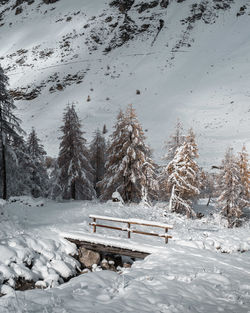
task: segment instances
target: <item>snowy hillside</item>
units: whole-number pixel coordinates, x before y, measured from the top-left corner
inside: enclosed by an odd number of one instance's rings
[[[247,0],[169,0],[143,1],[139,0],[123,1],[77,0],[1,0],[0,5],[0,61],[10,79],[10,87],[17,104],[24,128],[29,131],[32,126],[36,127],[50,155],[56,156],[58,149],[58,128],[61,124],[63,109],[68,102],[75,103],[88,138],[91,138],[93,130],[106,124],[110,133],[117,111],[130,103],[134,104],[158,161],[163,154],[162,147],[172,130],[178,117],[183,121],[185,128],[193,126],[197,134],[201,157],[200,164],[208,167],[218,162],[227,146],[231,145],[239,150],[244,142],[250,149],[249,132],[250,108],[249,100],[250,67],[249,62],[250,40],[249,36],[250,20],[250,6]],[[92,101],[87,102],[88,95]]]

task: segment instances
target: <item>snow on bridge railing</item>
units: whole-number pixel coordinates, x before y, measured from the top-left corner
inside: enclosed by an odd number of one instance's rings
[[[165,238],[165,243],[168,243],[168,239],[173,237],[169,235],[168,234],[168,230],[173,228],[173,226],[162,223],[155,222],[153,221],[149,221],[138,219],[124,219],[105,216],[97,215],[89,215],[89,218],[93,218],[93,222],[88,224],[93,227],[93,232],[96,233],[96,228],[99,227],[111,229],[115,230],[126,231],[128,232],[128,236],[129,240],[131,237],[131,233],[154,236]],[[134,229],[131,229],[131,225],[135,225],[151,227],[156,227],[161,228],[165,230],[165,233],[163,234],[152,232],[146,232]],[[107,225],[101,224],[96,222],[97,220],[101,220],[120,223],[126,223],[128,227],[122,227]]]

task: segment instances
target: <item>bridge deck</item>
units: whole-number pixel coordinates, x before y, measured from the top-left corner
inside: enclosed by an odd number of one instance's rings
[[[127,256],[134,258],[144,258],[149,255],[153,253],[161,251],[162,254],[166,250],[165,245],[159,246],[154,246],[133,242],[131,240],[118,238],[106,237],[99,235],[94,235],[82,233],[78,233],[74,232],[76,233],[71,233],[63,234],[64,238],[78,246],[82,246],[87,249],[95,251],[101,253],[109,253],[122,255]]]

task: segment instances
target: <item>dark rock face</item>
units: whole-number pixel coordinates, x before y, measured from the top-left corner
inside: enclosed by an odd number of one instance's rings
[[[134,0],[115,0],[109,3],[111,4],[109,4],[111,7],[114,6],[118,8],[121,13],[125,13],[129,11],[133,5],[134,4]]]
[[[44,0],[42,1],[46,4],[51,4],[56,2],[60,0]]]
[[[159,0],[153,0],[155,1],[147,2],[143,2],[136,6],[137,7],[139,7],[138,10],[139,13],[141,13],[146,10],[156,7],[159,3]]]

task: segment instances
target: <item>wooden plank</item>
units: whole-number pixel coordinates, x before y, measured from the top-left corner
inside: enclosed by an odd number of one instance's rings
[[[128,256],[132,258],[139,258],[143,259],[151,253],[137,251],[133,251],[131,250],[118,247],[116,247],[108,245],[93,243],[86,241],[76,240],[78,239],[64,238],[67,240],[77,245],[77,247],[83,246],[85,248],[96,252],[103,253],[120,254],[118,255]]]
[[[111,229],[125,231],[129,231],[125,228],[124,228],[112,226],[100,224],[93,223],[95,224],[91,223],[90,223],[88,224],[92,226],[95,225],[97,227],[107,228]]]
[[[173,227],[172,225],[168,225],[163,223],[158,223],[154,222],[150,223],[150,221],[138,220],[137,222],[136,219],[124,219],[109,217],[105,216],[93,215],[89,215],[89,217],[93,219],[93,218],[101,220],[111,221],[113,222],[128,223],[136,225],[148,226],[153,227],[165,228],[172,229]]]

